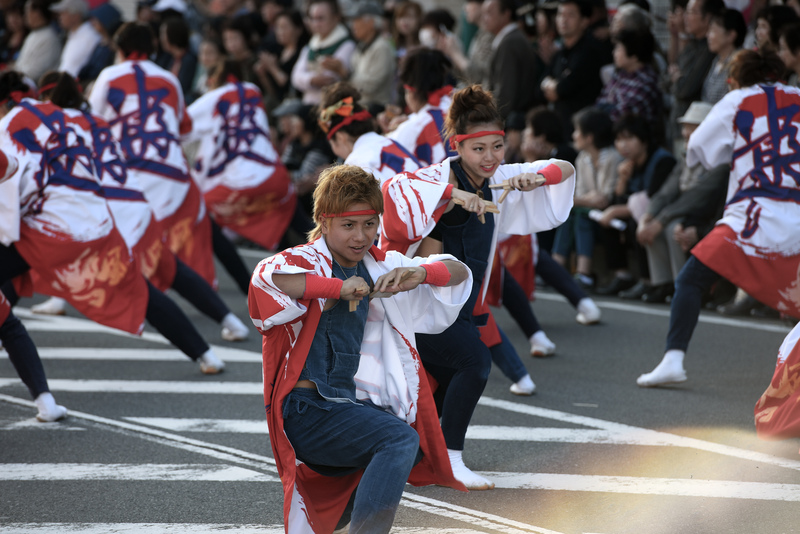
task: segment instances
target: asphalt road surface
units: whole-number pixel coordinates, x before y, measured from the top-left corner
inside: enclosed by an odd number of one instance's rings
[[[660,361],[669,307],[598,298],[604,321],[588,328],[574,322],[575,311],[558,295],[543,288],[533,306],[546,332],[558,347],[554,358],[529,358],[527,341],[503,309],[496,316],[518,350],[539,389],[532,398],[510,395],[509,382],[495,367],[472,422],[464,455],[466,464],[497,482],[494,491],[464,493],[439,487],[407,488],[392,532],[407,533],[759,533],[800,532],[800,439],[766,443],[755,436],[752,407],[771,379],[778,347],[791,327],[779,321],[750,319],[734,321],[704,311],[687,358],[688,382],[671,388],[639,389],[634,379]],[[34,316],[27,309],[35,300],[22,301],[18,310],[40,351],[55,399],[71,411],[64,422],[43,424],[34,420],[35,408],[4,353],[0,351],[0,533],[211,533],[241,534],[282,532],[282,490],[271,455],[261,392],[260,339],[256,331],[246,343],[222,342],[218,326],[175,297],[228,366],[224,375],[208,377],[151,329],[140,339],[97,326],[70,310],[66,317]],[[243,320],[247,318],[246,300],[222,272],[220,294]],[[252,251],[246,260],[254,266],[258,259]]]

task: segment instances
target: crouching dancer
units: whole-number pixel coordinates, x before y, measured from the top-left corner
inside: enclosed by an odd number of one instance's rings
[[[353,494],[350,533],[382,533],[390,530],[406,481],[414,485],[436,484],[465,489],[453,476],[428,382],[415,345],[415,333],[440,333],[453,323],[471,291],[471,275],[466,266],[449,255],[409,258],[394,252],[384,253],[373,246],[384,205],[378,181],[360,167],[344,165],[324,170],[314,193],[314,229],[309,235],[310,242],[287,250],[259,263],[252,278],[249,293],[249,309],[252,320],[263,335],[264,395],[272,447],[284,489],[284,519],[287,532],[330,533],[337,527]]]

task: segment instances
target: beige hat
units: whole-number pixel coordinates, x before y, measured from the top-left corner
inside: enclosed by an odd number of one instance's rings
[[[710,103],[699,101],[695,101],[690,106],[684,115],[678,118],[677,122],[681,124],[687,123],[690,124],[700,124],[705,118],[713,107]]]
[[[57,13],[66,12],[80,14],[86,16],[89,11],[89,6],[87,0],[60,0],[59,2],[50,6],[50,10]]]

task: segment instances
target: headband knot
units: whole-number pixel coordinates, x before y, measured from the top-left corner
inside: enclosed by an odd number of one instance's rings
[[[323,132],[326,133],[326,137],[329,141],[338,130],[354,122],[366,121],[371,119],[372,115],[366,110],[364,110],[354,113],[354,108],[353,97],[347,97],[327,107],[320,112],[318,123]],[[343,117],[343,120],[334,126],[332,126],[332,120],[336,116]]]

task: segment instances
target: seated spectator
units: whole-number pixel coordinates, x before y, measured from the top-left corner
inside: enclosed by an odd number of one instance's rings
[[[788,75],[787,84],[800,88],[800,23],[783,27],[779,41],[779,55],[790,74]]]
[[[100,35],[87,19],[89,10],[87,0],[63,0],[50,6],[50,10],[58,14],[58,24],[66,33],[66,41],[62,51],[58,70],[69,74],[76,78],[80,71],[88,61],[90,56],[86,52],[93,50],[101,40]]]
[[[669,152],[658,145],[651,123],[642,117],[628,114],[614,124],[615,147],[624,159],[617,168],[618,176],[611,205],[604,210],[598,222],[605,228],[602,234],[609,270],[615,272],[615,277],[609,285],[598,288],[597,293],[605,295],[616,295],[628,299],[641,299],[644,294],[651,290],[646,253],[636,240],[637,219],[640,213],[634,213],[661,189],[677,162]],[[629,249],[636,252],[639,280],[635,281],[627,262]],[[627,224],[625,230],[619,231],[610,226],[612,219],[624,220]]]
[[[306,30],[301,13],[294,9],[279,12],[274,19],[274,35],[276,48],[262,47],[258,54],[259,58],[254,67],[255,72],[264,87],[269,101],[282,102],[292,91],[290,80],[292,70],[297,62],[302,49],[307,43],[309,37]]]
[[[51,23],[51,14],[48,0],[26,0],[24,13],[25,24],[30,30],[21,48],[14,68],[32,80],[38,80],[46,71],[57,69],[62,48],[60,39]]]
[[[757,24],[755,32],[756,48],[759,50],[769,50],[777,53],[779,37],[781,30],[784,26],[796,23],[798,20],[798,15],[792,8],[784,5],[769,5],[758,12],[757,17]]]
[[[674,281],[687,259],[687,255],[678,242],[673,239],[675,229],[683,220],[673,214],[679,209],[681,193],[693,188],[700,179],[705,170],[699,162],[690,168],[683,159],[673,170],[665,183],[656,194],[651,197],[645,213],[639,221],[636,234],[638,242],[645,247],[650,275],[651,290],[641,297],[645,302],[658,303],[663,302],[674,292]],[[691,134],[699,125],[713,106],[705,102],[694,102],[684,116],[677,120],[682,126],[682,136],[687,143]]]
[[[276,24],[278,16],[285,11],[294,9],[292,0],[260,0],[256,3],[258,6],[258,10],[264,29],[260,32],[262,36],[259,46],[259,50],[271,50],[275,52],[279,51],[280,46],[277,40],[276,31]],[[278,48],[273,50],[274,46]]]
[[[83,84],[95,80],[103,69],[113,64],[116,52],[112,42],[112,37],[121,24],[121,12],[109,2],[99,6],[89,12],[89,21],[100,36],[100,41],[91,53],[89,60],[79,72],[78,79]]]
[[[731,9],[725,9],[719,13],[712,16],[707,36],[708,47],[710,51],[716,55],[704,81],[701,96],[703,102],[707,102],[713,105],[721,99],[728,91],[729,66],[735,52],[742,47],[747,33],[747,27],[743,16],[739,11]]]
[[[15,2],[7,8],[3,10],[3,16],[5,28],[0,34],[0,71],[14,63],[17,59],[24,41],[28,33],[24,20],[24,4],[21,2]]]
[[[574,206],[568,220],[557,228],[552,253],[552,258],[562,266],[567,266],[570,254],[574,248],[576,255],[576,280],[583,289],[593,289],[595,282],[592,265],[595,243],[600,233],[600,225],[589,217],[589,211],[606,209],[613,198],[617,175],[617,168],[623,159],[614,147],[613,123],[607,113],[597,108],[588,108],[577,113],[574,119],[573,144],[579,152],[575,162],[576,172],[576,182]]]
[[[169,71],[178,78],[187,104],[191,103],[190,98],[197,67],[197,56],[190,48],[190,28],[182,17],[169,17],[161,23],[159,30],[159,37],[162,53],[156,62],[161,67]]]
[[[555,21],[556,13],[553,9],[541,5],[537,8],[535,18],[536,38],[534,44],[535,50],[542,61],[546,69],[549,69],[552,58],[558,48],[556,42],[558,38]]]
[[[193,82],[191,96],[193,101],[210,90],[208,83],[208,76],[214,66],[222,60],[224,56],[224,51],[221,42],[210,38],[204,38],[199,47],[198,64],[196,71],[195,78]]]
[[[291,85],[303,95],[303,102],[309,104],[318,104],[324,88],[342,79],[341,75],[329,69],[330,59],[338,59],[350,72],[350,59],[356,46],[342,22],[338,3],[334,0],[311,0],[308,6],[308,26],[312,35],[308,44],[303,48],[291,74]]]
[[[662,97],[658,81],[658,74],[652,65],[655,42],[653,35],[649,30],[633,30],[623,29],[616,34],[614,40],[613,58],[616,69],[610,81],[603,90],[595,105],[609,113],[612,121],[616,121],[623,115],[627,113],[637,114],[652,122],[661,122],[662,114]]]
[[[521,150],[524,161],[546,160],[552,158],[563,160],[573,164],[577,156],[577,152],[571,147],[561,127],[561,123],[559,113],[541,106],[528,112],[526,119],[526,126],[523,132]],[[540,249],[548,252],[552,250],[555,234],[555,229],[537,233]]]

